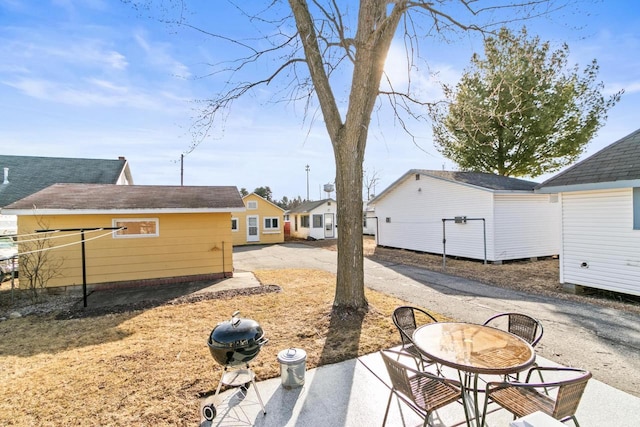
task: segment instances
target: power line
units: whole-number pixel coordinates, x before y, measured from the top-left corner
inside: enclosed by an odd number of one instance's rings
[[[34,242],[47,239],[54,239],[70,237],[82,234],[82,232],[73,233],[61,235],[52,236],[48,236],[32,239],[20,239],[21,236],[27,236],[42,235],[42,231],[37,233],[33,233],[21,235],[16,235],[18,243],[23,243]],[[96,232],[104,230],[104,228],[98,228],[94,229],[88,231],[90,232]],[[48,233],[59,233],[64,232],[61,230],[52,230]]]
[[[16,254],[15,257],[37,253],[71,246],[98,239],[109,235],[113,233],[113,231],[117,231],[127,228],[125,227],[118,228],[114,228],[110,231],[106,233],[96,236],[90,238],[82,239],[76,242],[73,242],[61,245],[58,245],[46,248],[43,248]],[[48,239],[45,237],[42,239],[38,239],[23,241],[18,241],[21,243],[32,241],[43,240]],[[66,237],[78,235],[84,233],[76,233],[63,236],[56,236],[59,237]],[[105,229],[103,228],[99,228],[97,229],[93,229],[88,231],[100,231]]]

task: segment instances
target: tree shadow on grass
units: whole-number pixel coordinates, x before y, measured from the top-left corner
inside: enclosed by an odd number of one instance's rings
[[[327,335],[322,352],[319,359],[318,365],[320,366],[339,362],[358,357],[360,338],[365,317],[367,313],[363,311],[347,310],[337,310],[334,308],[330,315],[331,317]]]
[[[278,286],[272,285],[238,289],[231,289],[215,292],[197,293],[201,286],[196,284],[189,286],[152,287],[106,291],[95,291],[90,295],[88,307],[83,307],[82,298],[72,307],[43,315],[31,315],[16,319],[0,322],[0,356],[7,355],[26,357],[42,354],[53,354],[72,349],[123,340],[132,334],[120,328],[121,324],[139,315],[143,312],[160,306],[186,304],[215,299],[230,299],[236,297],[281,291]]]
[[[119,325],[137,315],[135,312],[116,316],[107,316],[89,321],[80,322],[76,321],[54,321],[49,317],[30,316],[0,323],[0,335],[2,339],[0,343],[0,355],[7,356],[29,357],[41,354],[52,354],[76,348],[123,340],[131,334],[119,328]]]

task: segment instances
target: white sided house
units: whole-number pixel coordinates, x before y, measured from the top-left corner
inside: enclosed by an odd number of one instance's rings
[[[367,202],[363,202],[363,235],[370,235],[374,236],[376,233],[377,223],[377,219],[375,216],[375,209]]]
[[[562,212],[562,242],[560,256],[560,282],[568,289],[576,290],[576,285],[640,296],[640,133],[639,129],[539,185],[536,190],[541,193],[558,193]]]
[[[337,205],[334,199],[326,199],[318,201],[307,201],[296,207],[291,209],[288,213],[290,221],[290,235],[295,238],[316,240],[333,239],[337,239]]]
[[[536,183],[487,173],[423,170],[410,170],[371,201],[369,205],[374,207],[377,224],[376,244],[382,246],[496,262],[510,260],[558,255],[560,245],[560,231],[559,204],[555,195],[537,194],[533,191]]]

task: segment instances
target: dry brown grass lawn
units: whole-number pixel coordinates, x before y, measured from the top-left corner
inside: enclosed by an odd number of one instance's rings
[[[99,425],[104,426],[181,425],[198,425],[200,418],[199,398],[215,392],[222,368],[211,357],[206,342],[212,329],[218,322],[228,319],[233,311],[240,310],[241,316],[258,320],[270,341],[251,364],[259,380],[279,376],[278,352],[291,346],[307,350],[307,368],[344,360],[399,344],[399,337],[390,319],[390,312],[403,301],[372,291],[366,291],[371,311],[362,319],[341,320],[329,317],[334,294],[335,276],[325,272],[310,270],[278,270],[255,272],[262,284],[281,286],[281,292],[156,307],[148,310],[69,320],[32,316],[0,322],[0,425],[35,426]]]
[[[197,425],[200,419],[199,399],[215,392],[222,368],[211,357],[206,342],[212,329],[218,322],[227,320],[233,311],[240,310],[242,316],[258,320],[270,341],[251,364],[260,380],[279,376],[278,352],[289,347],[298,347],[307,350],[307,368],[341,361],[396,345],[400,340],[390,318],[392,310],[405,302],[370,290],[365,291],[371,310],[363,318],[337,319],[329,316],[334,295],[335,275],[315,270],[274,270],[254,272],[263,285],[279,285],[281,292],[239,296],[176,304],[169,304],[143,310],[70,320],[57,320],[53,313],[48,316],[30,316],[0,322],[0,425],[33,426],[98,425],[102,426]],[[481,280],[490,284],[612,306],[640,313],[640,306],[609,299],[570,295],[561,292],[558,281],[558,260],[510,263],[499,266],[464,260],[447,260],[447,273]],[[439,256],[375,247],[371,238],[365,238],[365,255],[374,259],[415,265],[441,271],[443,259]],[[335,250],[335,242],[312,242],[317,246]],[[437,313],[433,313],[441,320],[446,320]]]

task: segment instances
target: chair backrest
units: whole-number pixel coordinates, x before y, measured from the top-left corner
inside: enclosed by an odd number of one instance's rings
[[[433,322],[438,322],[435,318],[424,310],[416,307],[406,306],[399,306],[394,311],[392,315],[392,319],[395,325],[399,330],[403,345],[410,344],[413,333],[417,327],[416,320],[416,312],[419,312],[420,314],[425,316]]]
[[[565,419],[563,418],[574,416],[576,412],[582,396],[584,392],[588,381],[592,375],[590,372],[577,369],[570,369],[579,373],[578,377],[559,383],[553,414],[556,419]]]
[[[403,394],[413,401],[414,397],[408,375],[408,367],[405,365],[393,359],[383,352],[381,350],[380,352],[390,378],[393,389]]]
[[[520,313],[501,313],[491,317],[485,321],[484,325],[488,325],[503,318],[508,318],[507,330],[511,333],[518,336],[534,346],[539,342],[543,334],[543,328],[541,323],[536,319],[528,315]]]

